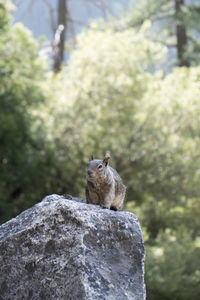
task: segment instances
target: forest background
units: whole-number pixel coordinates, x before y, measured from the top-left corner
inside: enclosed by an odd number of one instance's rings
[[[86,24],[77,19],[74,24],[85,25],[69,34],[69,21],[73,23],[73,17],[70,13],[68,1],[58,0],[53,12],[54,23],[51,41],[44,38],[35,39],[30,31],[20,23],[13,23],[13,4],[7,0],[0,0],[0,222],[4,222],[41,200],[45,195],[53,193],[84,197],[85,175],[85,166],[91,153],[100,158],[109,150],[111,154],[111,165],[118,170],[127,188],[126,205],[125,209],[136,213],[141,223],[146,251],[146,271],[147,299],[160,300],[198,300],[200,292],[200,158],[200,1],[168,0],[143,0],[130,2],[126,9],[118,11],[117,16],[110,14],[105,4],[109,1],[95,1],[102,9],[103,18],[94,20]],[[38,23],[41,17],[38,10]]]

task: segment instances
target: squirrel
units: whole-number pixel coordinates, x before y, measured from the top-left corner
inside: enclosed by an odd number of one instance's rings
[[[116,170],[109,166],[108,167],[108,162],[110,158],[110,154],[106,154],[103,160],[99,159],[94,159],[93,155],[87,165],[86,172],[86,199],[87,203],[100,205],[103,208],[111,209],[116,211],[122,208],[125,198],[126,188],[122,181],[121,177],[119,175]]]

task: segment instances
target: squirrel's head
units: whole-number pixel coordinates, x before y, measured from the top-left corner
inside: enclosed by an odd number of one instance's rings
[[[92,154],[92,159],[88,162],[86,170],[87,179],[91,181],[94,181],[98,179],[99,178],[104,178],[107,172],[108,160],[109,162],[110,156],[107,154],[106,154],[103,160],[98,159],[94,159],[93,155]]]

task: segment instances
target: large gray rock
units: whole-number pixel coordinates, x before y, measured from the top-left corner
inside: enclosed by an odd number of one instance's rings
[[[144,271],[144,249],[140,227],[136,216],[129,212],[116,212],[101,208],[96,205],[89,205],[74,198],[70,200],[58,195],[51,195],[35,206],[25,211],[15,218],[0,226],[0,299],[8,299],[12,300],[19,299],[41,299],[92,300],[104,299],[109,300],[145,300]]]

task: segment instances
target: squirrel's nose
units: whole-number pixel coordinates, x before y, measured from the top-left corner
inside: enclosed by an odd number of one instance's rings
[[[91,176],[93,172],[90,170],[87,171],[87,172],[89,176]]]

